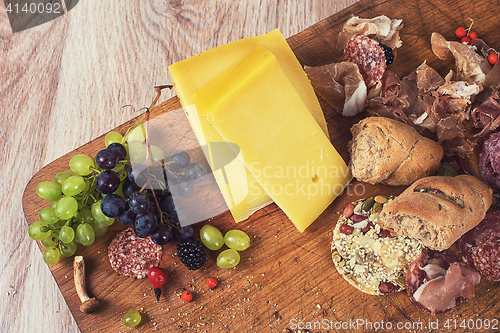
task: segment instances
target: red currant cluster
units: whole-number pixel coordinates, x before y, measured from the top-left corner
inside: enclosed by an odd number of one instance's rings
[[[478,33],[472,30],[473,21],[470,26],[466,29],[463,27],[458,27],[455,32],[457,38],[459,38],[461,43],[466,43],[464,44],[471,45],[471,44],[474,39],[478,38]],[[488,62],[493,65],[498,61],[498,54],[495,52],[493,52],[488,55]]]

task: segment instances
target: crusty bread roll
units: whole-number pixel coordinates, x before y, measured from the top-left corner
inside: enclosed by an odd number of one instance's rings
[[[412,127],[399,121],[383,117],[368,117],[351,127],[353,138],[349,144],[350,166],[353,176],[359,180],[373,184],[380,183],[391,185],[409,185],[421,178],[434,174],[439,167],[443,152],[442,148],[437,142],[422,136]]]
[[[443,251],[447,249],[465,233],[481,222],[492,202],[492,191],[488,186],[474,176],[464,175],[454,177],[438,176],[428,177],[418,180],[392,201],[384,206],[380,214],[380,227],[393,231],[396,235],[402,235],[411,237],[421,241],[423,245],[433,250]]]

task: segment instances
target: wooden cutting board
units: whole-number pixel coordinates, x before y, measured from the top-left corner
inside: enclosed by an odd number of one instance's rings
[[[239,224],[234,223],[228,211],[209,221],[223,232],[236,228],[243,230],[251,236],[252,246],[241,254],[241,262],[235,269],[223,270],[217,267],[215,261],[218,252],[207,251],[208,261],[200,271],[188,271],[175,256],[175,244],[165,245],[161,266],[167,270],[169,277],[159,304],[155,301],[152,287],[147,279],[136,280],[119,275],[113,271],[108,261],[107,248],[112,238],[124,228],[117,222],[90,247],[79,246],[77,254],[84,256],[87,266],[87,279],[89,292],[103,302],[99,312],[87,315],[79,311],[80,302],[74,289],[72,259],[65,258],[50,268],[82,332],[129,332],[121,323],[123,315],[130,310],[139,310],[143,317],[141,325],[132,331],[148,332],[157,330],[173,332],[293,332],[309,324],[310,331],[372,331],[378,327],[381,331],[390,323],[395,331],[399,322],[403,325],[400,331],[426,332],[433,330],[436,320],[441,331],[471,331],[487,319],[499,318],[500,285],[483,280],[476,289],[476,297],[449,314],[434,316],[420,312],[403,292],[382,297],[363,294],[352,287],[339,276],[332,263],[330,253],[331,232],[341,212],[347,203],[359,198],[379,194],[399,194],[403,188],[369,185],[354,181],[345,192],[302,234],[297,231],[282,211],[273,204],[257,212],[246,221]],[[368,18],[384,14],[392,18],[401,18],[405,22],[401,34],[404,46],[398,50],[396,61],[389,68],[402,77],[425,61],[444,75],[453,67],[453,61],[439,61],[430,51],[430,34],[436,31],[453,40],[456,27],[469,25],[469,17],[475,20],[474,29],[491,45],[500,47],[499,23],[500,5],[498,1],[461,0],[449,1],[390,1],[376,0],[360,2],[287,39],[302,65],[313,66],[339,61],[341,54],[336,49],[336,38],[344,22],[352,15]],[[68,169],[68,162],[73,155],[83,153],[92,156],[104,147],[104,137],[99,137],[44,167],[31,180],[26,188],[23,199],[23,209],[29,225],[37,220],[38,211],[49,204],[36,195],[35,188],[39,182],[52,179],[55,173]],[[323,104],[332,142],[346,160],[348,156],[346,147],[350,137],[349,127],[359,119],[343,118]],[[178,99],[173,98],[154,109],[152,115],[156,116],[181,108]],[[178,297],[184,288],[190,290],[196,295],[192,302],[186,304]],[[219,286],[210,291],[205,280],[212,276],[218,277]],[[123,134],[136,120],[131,120],[115,129]]]

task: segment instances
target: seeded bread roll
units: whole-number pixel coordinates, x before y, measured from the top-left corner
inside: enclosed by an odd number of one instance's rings
[[[386,205],[381,212],[379,224],[384,228],[390,230],[397,235],[404,235],[421,241],[423,245],[433,250],[443,251],[447,249],[465,233],[481,222],[492,202],[492,191],[488,186],[474,176],[464,175],[454,177],[436,176],[420,179],[409,187],[395,199]]]
[[[409,185],[421,178],[434,174],[439,167],[443,152],[442,148],[437,142],[422,136],[411,126],[395,120],[383,117],[369,117],[362,120],[351,128],[353,138],[349,145],[349,151],[351,159],[350,166],[353,176],[360,180],[371,184],[380,183],[391,185]]]

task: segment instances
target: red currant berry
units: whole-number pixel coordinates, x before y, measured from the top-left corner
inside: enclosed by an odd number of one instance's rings
[[[489,63],[493,65],[498,61],[498,55],[495,53],[493,53],[489,55],[488,58]]]
[[[193,298],[193,297],[192,293],[186,290],[181,294],[181,296],[182,300],[186,302],[190,302]]]
[[[149,280],[152,284],[154,288],[156,299],[158,301],[159,301],[161,294],[161,288],[165,283],[167,278],[167,274],[166,271],[158,267],[151,267],[148,272],[148,278]]]
[[[477,38],[478,36],[478,34],[474,31],[470,31],[468,34],[469,38],[472,40]]]
[[[457,28],[455,33],[458,39],[459,37],[460,39],[466,36],[467,34],[466,30],[464,29],[466,28],[460,27],[458,28]]]
[[[460,39],[462,40],[459,42],[469,45],[471,44],[471,38],[470,38],[467,36],[464,37]]]
[[[208,284],[209,288],[214,289],[217,285],[218,282],[216,278],[212,277],[207,280],[207,286]]]

